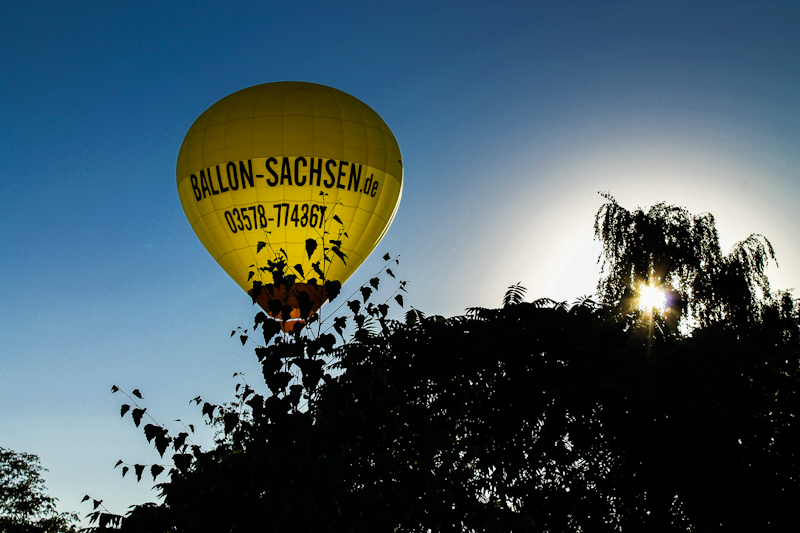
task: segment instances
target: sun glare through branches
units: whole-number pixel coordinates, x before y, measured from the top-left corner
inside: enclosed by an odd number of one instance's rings
[[[640,293],[638,306],[640,310],[645,311],[655,310],[663,312],[667,306],[667,301],[665,292],[657,287],[646,285],[641,288]]]

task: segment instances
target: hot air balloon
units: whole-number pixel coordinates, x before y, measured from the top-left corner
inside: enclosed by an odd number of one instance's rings
[[[335,282],[344,283],[383,238],[396,212],[402,194],[403,168],[400,150],[390,129],[375,111],[354,97],[333,88],[305,82],[278,82],[249,87],[223,98],[200,115],[186,135],[177,159],[177,186],[181,203],[194,232],[215,260],[271,316],[280,320],[285,331],[314,314],[335,289]]]

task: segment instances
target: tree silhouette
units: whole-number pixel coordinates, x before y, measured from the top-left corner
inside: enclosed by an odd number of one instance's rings
[[[77,530],[76,526],[77,516],[69,513],[59,513],[56,509],[56,499],[47,495],[42,474],[47,469],[41,468],[38,455],[15,451],[0,447],[0,531],[7,533],[73,533]]]
[[[602,264],[607,273],[598,283],[598,291],[604,304],[610,307],[618,317],[632,317],[636,312],[637,300],[644,286],[663,287],[671,299],[669,310],[674,320],[683,319],[703,327],[717,325],[744,331],[758,324],[765,298],[770,296],[770,286],[765,271],[770,259],[775,261],[775,253],[769,241],[761,235],[755,234],[736,244],[727,256],[721,252],[714,217],[709,213],[693,216],[685,208],[658,203],[646,212],[639,208],[632,212],[620,206],[609,193],[600,193],[608,201],[597,211],[594,227],[595,237],[602,242]]]
[[[261,392],[242,381],[232,404],[214,405],[195,398],[207,420],[219,429],[218,442],[208,451],[190,444],[186,431],[174,436],[154,421],[143,428],[161,456],[173,452],[168,480],[157,485],[162,501],[138,506],[124,517],[92,513],[101,530],[116,526],[125,531],[335,531],[340,532],[465,531],[787,531],[800,498],[800,431],[795,420],[800,399],[800,313],[790,292],[757,304],[760,312],[744,323],[748,334],[741,335],[738,299],[716,286],[702,293],[705,274],[751,291],[768,287],[757,255],[759,239],[740,245],[729,257],[714,253],[715,234],[712,216],[690,217],[684,210],[659,204],[648,213],[624,211],[610,197],[597,219],[611,273],[602,283],[604,306],[584,296],[571,306],[545,298],[524,302],[525,288],[511,285],[498,309],[470,308],[464,317],[428,316],[412,308],[401,322],[388,317],[389,305],[404,305],[397,291],[379,299],[377,277],[345,303],[348,314],[309,329],[284,334],[260,314],[252,331],[240,330],[242,344],[256,342],[267,391]],[[648,338],[650,332],[631,326],[632,307],[627,301],[639,281],[669,283],[684,297],[687,310],[706,322],[690,336],[666,335]],[[137,425],[147,416],[136,390],[126,406]],[[354,328],[353,340],[338,345],[333,331],[344,337],[345,323]],[[149,469],[155,480],[165,469],[153,464]],[[147,466],[132,465],[139,479]],[[690,251],[707,253],[697,262]]]

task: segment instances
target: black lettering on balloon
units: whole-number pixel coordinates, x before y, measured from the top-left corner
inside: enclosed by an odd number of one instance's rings
[[[226,166],[227,175],[229,186],[231,190],[237,190],[239,186],[238,176],[236,166],[236,164],[230,161]]]
[[[371,197],[375,197],[379,184],[380,183],[376,180],[374,180],[372,186],[372,190],[370,195]]]
[[[229,227],[233,233],[237,233],[237,229],[231,213],[229,211],[225,211],[224,215]]]
[[[235,226],[240,230],[245,230],[243,221],[241,217],[241,214],[237,207],[233,209],[233,214],[237,216],[238,224]]]
[[[362,165],[359,163],[357,173],[356,175],[356,165],[352,163],[347,189],[348,191],[353,190],[358,191],[358,189],[361,177]]]
[[[290,165],[287,157],[282,157],[282,165],[280,185],[283,186],[288,179],[288,185],[292,185],[292,178]]]
[[[317,168],[314,167],[314,159],[313,156],[310,160],[309,185],[313,185],[313,180],[315,173],[317,178],[316,182],[316,186],[320,187],[321,179],[321,174],[323,163],[323,161],[320,157],[318,160],[319,164]]]
[[[331,166],[336,166],[337,161],[332,159],[328,159],[325,165],[329,178],[324,181],[324,185],[326,188],[330,188],[334,185],[336,178],[332,170],[331,171]]]
[[[266,166],[267,170],[273,177],[267,180],[268,185],[273,187],[277,185],[279,178],[277,174],[274,169],[269,165],[277,163],[277,159],[271,156],[266,162]]]
[[[205,174],[203,170],[201,170],[200,173],[200,184],[202,192],[204,198],[206,197],[206,193],[208,193],[208,195],[212,195],[208,185]]]
[[[371,173],[370,175],[365,181],[363,192],[364,194],[368,194],[370,190],[371,185],[373,181],[373,176]]]
[[[245,168],[244,161],[240,161],[239,164],[240,173],[242,177],[242,185],[243,189],[247,189],[247,182],[252,187],[254,187],[254,181],[252,167],[252,160],[248,159],[248,165],[247,169]]]
[[[300,186],[304,185],[306,181],[306,176],[300,176],[299,165],[302,160],[303,167],[308,166],[304,157],[297,157],[295,160],[294,170],[295,172],[294,178],[295,182],[295,185]]]
[[[198,201],[202,199],[201,191],[198,186],[197,176],[193,173],[190,177],[190,181],[192,186],[193,192],[196,199],[196,201]]]
[[[211,191],[212,195],[217,195],[220,193],[214,187],[214,182],[213,184],[212,175],[209,167],[208,169],[206,169],[208,181]],[[202,170],[201,173],[202,175]]]
[[[302,215],[300,221],[300,223],[302,227],[306,227],[308,225],[309,217],[309,205],[307,204],[302,204],[301,211],[302,209]]]
[[[349,163],[345,161],[340,162],[340,167],[339,172],[337,176],[337,188],[344,189],[345,189],[345,187],[341,182],[341,178],[345,176],[346,176],[346,172],[345,168]]]
[[[219,165],[216,166],[216,171],[220,188],[220,192],[224,193],[228,191],[230,189],[224,186],[222,182],[221,175],[219,167]]]
[[[262,228],[268,227],[267,226],[267,220],[265,216],[265,209],[263,205],[258,203],[257,207],[259,223],[261,227]]]

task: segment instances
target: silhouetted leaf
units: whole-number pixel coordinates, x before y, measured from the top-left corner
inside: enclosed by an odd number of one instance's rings
[[[402,308],[403,306],[403,300],[402,295],[399,295],[399,294],[395,296],[395,300]]]
[[[269,343],[272,338],[276,335],[280,333],[281,329],[279,322],[273,319],[268,319],[262,324],[262,329],[266,343]]]
[[[519,284],[521,283],[518,283],[508,288],[505,294],[503,300],[503,307],[507,307],[510,305],[517,305],[523,302],[525,293],[527,289]]]
[[[335,345],[336,341],[335,337],[331,334],[324,334],[319,337],[319,340],[323,347],[324,353],[328,353],[332,352]]]
[[[293,269],[299,274],[300,278],[305,278],[304,270],[301,264],[298,264],[294,265]]]
[[[124,478],[127,473],[128,473],[129,469],[129,467],[128,466],[124,466],[122,470],[122,477]]]
[[[155,440],[155,447],[162,458],[166,450],[169,446],[171,440],[166,429],[161,427],[162,431],[157,434]]]
[[[388,274],[393,278],[395,278],[395,276],[392,271],[392,270],[387,268],[386,270],[387,274]]]
[[[389,306],[386,304],[379,304],[377,307],[381,315],[381,316],[385,318],[388,312]]]
[[[99,516],[98,525],[100,530],[103,531],[107,530],[109,525],[116,529],[120,524],[122,520],[122,516],[118,515],[114,515],[109,513],[101,513]]]
[[[257,244],[257,253],[259,253],[263,248],[267,246],[267,243],[262,241],[258,241]]]
[[[217,406],[209,403],[205,402],[202,408],[202,415],[204,416],[208,416],[209,420],[213,420],[213,413]]]
[[[308,259],[311,259],[312,254],[314,253],[318,245],[316,239],[310,239],[310,238],[306,240],[305,245],[305,249],[308,256]]]
[[[333,215],[333,220],[334,220],[339,223],[339,224],[344,225],[340,218],[339,219],[338,215]]]
[[[262,281],[253,281],[253,288],[251,291],[251,295],[252,303],[255,304],[262,292],[263,286]]]
[[[116,385],[112,385],[111,392],[112,394],[118,392],[120,390]]]
[[[253,278],[254,274],[254,272],[253,271],[249,271],[247,280],[248,282]]]
[[[184,453],[177,453],[172,455],[173,462],[178,470],[183,473],[187,471],[191,465],[192,459],[192,455]]]
[[[411,326],[420,323],[425,319],[425,315],[420,311],[412,307],[412,308],[407,311],[405,315],[405,324]]]
[[[160,465],[156,464],[152,464],[154,465],[151,465],[150,472],[153,478],[154,482],[158,476],[159,475],[164,471],[164,467]]]
[[[185,442],[189,435],[185,432],[180,432],[173,442],[173,450],[179,451],[185,444]],[[191,430],[192,429],[190,425]]]
[[[338,246],[333,246],[331,249],[342,261],[345,265],[346,263],[345,258],[346,260],[347,255],[342,252]]]
[[[144,427],[144,432],[148,442],[150,442],[160,433],[161,429],[160,427],[153,424],[146,424]]]
[[[265,381],[268,387],[273,394],[278,394],[283,392],[293,377],[291,373],[283,371],[270,374],[265,374]]]
[[[341,336],[343,335],[343,331],[346,325],[346,321],[347,317],[343,316],[339,316],[341,317],[335,317],[333,326],[334,328],[339,334]]]
[[[142,409],[143,408],[134,408],[132,412],[132,417],[134,421],[136,427],[139,427],[142,418],[146,410],[146,408]]]
[[[239,423],[239,417],[238,413],[234,412],[226,412],[223,417],[224,431],[226,434],[230,434],[233,430]]]
[[[354,321],[356,322],[358,329],[360,329],[364,327],[364,322],[365,324],[366,317],[363,315],[356,314],[354,317]]]
[[[248,339],[249,338],[245,335],[240,335],[240,340],[243,347],[246,343]]]
[[[316,262],[312,264],[312,267],[319,277],[323,280],[325,279],[325,276],[323,272],[320,268],[320,262]]]
[[[283,302],[277,299],[271,299],[267,302],[270,314],[274,317],[278,316],[284,306]]]
[[[114,467],[115,468],[124,463],[123,462],[122,460],[118,460]]]
[[[142,395],[139,390],[140,389],[135,389],[132,391],[132,395],[138,397],[139,399],[143,399]]]
[[[361,304],[358,300],[351,300],[353,301],[348,301],[347,304],[350,309],[353,313],[354,314],[358,314]]]
[[[324,283],[325,294],[326,294],[328,301],[332,301],[339,295],[341,288],[341,283],[336,280],[330,281],[326,280]]]
[[[372,292],[372,290],[368,287],[361,287],[360,290],[362,297],[363,301],[366,303],[370,296]]]
[[[301,370],[303,374],[302,378],[303,386],[309,390],[313,390],[319,383],[322,378],[323,374],[322,368],[325,363],[325,361],[321,359],[301,359],[294,362]]]
[[[377,292],[379,285],[379,281],[380,281],[378,277],[374,277],[370,279],[369,283]]]
[[[386,253],[383,257],[382,259],[385,261],[389,261],[391,258],[390,254],[388,253]]]
[[[135,473],[137,478],[137,482],[141,482],[141,478],[145,468],[145,465],[139,464],[135,464],[134,467]]]
[[[120,409],[120,416],[122,417],[130,410],[131,406],[127,404],[123,404]]]
[[[311,298],[307,292],[303,290],[297,291],[296,296],[301,318],[306,319],[308,318],[311,312],[313,305]]]

